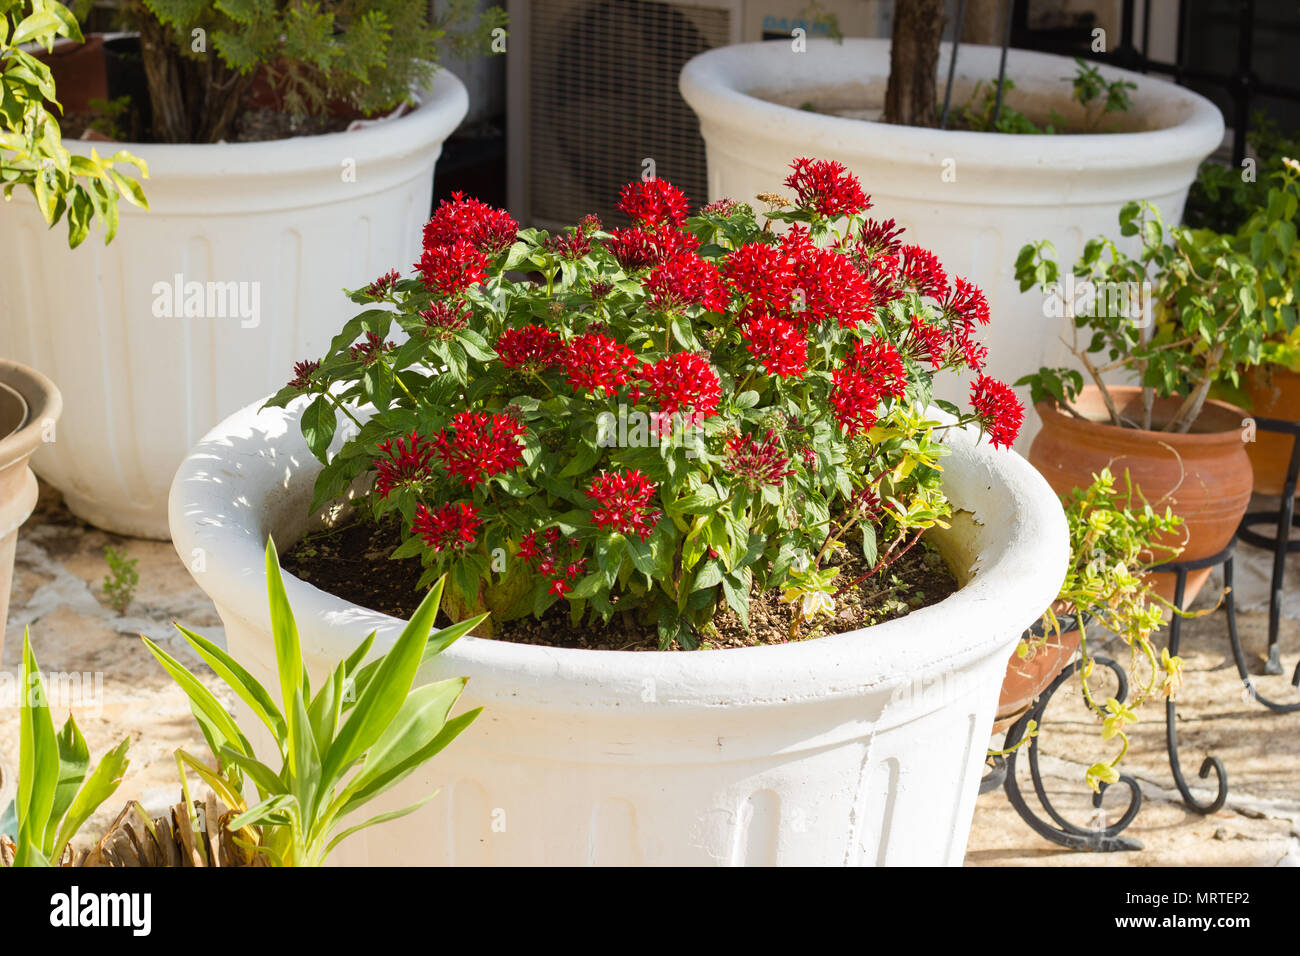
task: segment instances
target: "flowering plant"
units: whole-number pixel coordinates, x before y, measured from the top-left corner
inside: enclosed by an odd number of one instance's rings
[[[998,446],[1013,442],[1024,412],[1007,386],[982,374],[986,353],[974,333],[990,319],[984,294],[964,278],[949,279],[934,254],[903,242],[893,221],[872,220],[859,182],[838,163],[799,159],[786,183],[794,198],[769,197],[762,226],[750,205],[715,201],[689,217],[687,197],[663,179],[628,184],[618,205],[633,225],[608,229],[592,217],[557,235],[518,227],[508,214],[459,195],[439,207],[424,229],[424,250],[414,278],[392,272],[351,296],[368,307],[346,325],[322,360],[298,363],[293,381],[268,402],[276,407],[309,395],[301,423],[308,445],[326,465],[316,484],[313,509],[335,500],[365,474],[372,517],[400,516],[404,537],[393,558],[419,557],[427,568],[420,586],[449,571],[444,604],[455,617],[488,610],[497,624],[567,602],[573,621],[632,610],[657,625],[660,646],[696,647],[724,604],[746,622],[751,592],[780,589],[808,622],[834,607],[835,595],[862,581],[839,581],[826,556],[847,540],[859,545],[871,575],[879,575],[952,512],[941,491],[939,421],[929,412],[933,376],[941,370],[974,369],[970,412],[936,400],[960,424],[978,424]],[[339,414],[353,420],[357,432],[329,456]],[[354,410],[369,402],[376,411],[364,424]]]

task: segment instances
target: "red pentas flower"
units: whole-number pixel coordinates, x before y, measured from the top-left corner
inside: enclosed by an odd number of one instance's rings
[[[917,245],[903,246],[900,252],[900,280],[914,289],[920,294],[942,301],[948,294],[948,279],[945,271],[936,256],[931,252]]]
[[[785,179],[785,185],[795,191],[797,198],[797,205],[830,218],[835,218],[856,213],[870,208],[870,202],[863,193],[858,179],[839,162],[798,158],[791,163],[793,173]]]
[[[380,443],[377,449],[384,455],[371,463],[377,473],[374,488],[381,498],[387,498],[392,491],[399,488],[417,488],[432,475],[432,461],[435,449],[432,443],[413,429],[407,438],[390,439]]]
[[[789,457],[783,451],[774,431],[769,429],[760,443],[751,436],[734,435],[727,440],[725,457],[728,470],[742,481],[751,492],[756,492],[764,485],[780,486],[786,477],[795,474],[789,467]]]
[[[371,282],[365,290],[367,295],[376,299],[386,296],[395,286],[401,277],[399,271],[393,270]]]
[[[462,239],[478,250],[494,256],[512,244],[517,238],[518,224],[507,212],[490,206],[476,199],[466,198],[462,192],[454,192],[451,199],[442,202],[424,228],[424,247],[428,248],[452,245]]]
[[[423,539],[426,545],[439,553],[445,551],[462,551],[475,542],[480,524],[477,510],[470,504],[462,502],[457,504],[445,504],[433,511],[422,504],[417,505],[412,530]]]
[[[806,230],[795,224],[783,239],[782,248],[788,250],[794,273],[794,282],[790,313],[793,320],[803,328],[814,325],[831,316],[835,316],[841,327],[851,328],[874,321],[874,298],[872,284],[861,274],[848,257],[813,245]]]
[[[656,226],[666,223],[679,228],[687,216],[689,202],[683,193],[666,180],[654,178],[647,181],[629,183],[622,188],[618,208],[638,226]]]
[[[612,230],[604,244],[626,272],[635,272],[645,270],[661,263],[671,256],[694,251],[698,246],[698,240],[693,235],[664,226],[652,230],[637,228]]]
[[[293,370],[295,377],[287,384],[299,389],[306,389],[312,386],[311,378],[314,372],[320,368],[321,362],[317,360],[303,360],[295,363]]]
[[[898,238],[904,231],[901,227],[897,227],[895,220],[891,219],[882,222],[872,219],[867,219],[856,237],[854,255],[863,260],[869,261],[882,254],[896,256],[901,252],[902,244]]]
[[[712,215],[724,218],[729,217],[739,210],[740,206],[736,201],[729,198],[722,198],[708,203],[701,209],[701,213],[707,215]]]
[[[981,373],[975,382],[971,382],[971,405],[980,418],[982,427],[989,434],[991,443],[995,446],[1010,448],[1017,437],[1023,421],[1024,409],[1012,389],[1004,383]]]
[[[573,587],[570,582],[586,572],[586,559],[580,556],[580,543],[575,539],[569,539],[567,544],[560,542],[558,529],[550,528],[544,533],[542,542],[538,543],[536,531],[529,532],[522,539],[517,554],[533,566],[550,581],[549,593],[561,597]]]
[[[366,332],[362,342],[350,346],[349,352],[351,360],[361,360],[366,367],[370,366],[382,352],[390,351],[396,347],[393,341],[384,342],[375,332]]]
[[[592,479],[586,494],[596,503],[592,511],[592,520],[597,528],[613,530],[625,534],[637,534],[644,542],[652,532],[662,512],[649,507],[658,486],[638,470],[619,473],[603,471]]]
[[[871,340],[867,342],[858,342],[843,366],[833,372],[833,388],[830,398],[834,417],[850,436],[870,430],[878,420],[877,411],[881,398],[887,395],[902,397],[906,387],[906,372],[901,357],[890,342]]]
[[[519,440],[526,430],[522,423],[511,414],[462,411],[452,416],[448,426],[452,430],[443,429],[433,440],[437,454],[449,475],[472,487],[494,476],[514,468],[522,460],[523,446]]]
[[[489,256],[465,239],[458,239],[450,244],[426,247],[416,266],[427,289],[447,295],[454,295],[485,280],[490,262]]]
[[[947,354],[948,342],[947,333],[940,327],[927,322],[918,316],[912,316],[908,341],[912,357],[921,360],[928,360],[934,369],[938,369],[943,363]]]
[[[747,349],[762,365],[769,374],[784,377],[802,377],[807,367],[807,338],[794,323],[765,313],[760,313],[747,321],[743,328]]]
[[[602,390],[608,395],[627,382],[636,363],[635,355],[630,349],[607,336],[596,333],[588,333],[572,339],[561,354],[560,360],[565,369],[568,380],[575,392],[584,389],[593,391]]]
[[[644,287],[650,294],[650,307],[662,311],[679,311],[691,305],[700,305],[711,311],[723,312],[730,304],[730,295],[723,283],[717,267],[711,262],[692,252],[677,254],[655,267],[645,281]]]
[[[495,346],[504,366],[531,371],[540,371],[559,363],[563,347],[562,341],[558,333],[532,323],[522,329],[504,329]]]
[[[723,268],[726,278],[737,292],[746,297],[747,301],[741,311],[742,318],[762,313],[782,312],[790,306],[795,283],[794,269],[784,249],[761,242],[749,242],[744,244],[727,258]]]
[[[987,299],[982,291],[964,278],[956,277],[954,286],[944,301],[942,306],[945,316],[970,328],[976,325],[987,325],[991,319]]]
[[[417,313],[424,322],[425,334],[436,338],[449,339],[454,332],[466,328],[472,315],[467,305],[461,302],[454,302],[446,300],[440,300],[431,303],[428,308]]]
[[[652,364],[644,364],[641,374],[649,392],[655,396],[662,412],[670,416],[684,409],[694,411],[705,417],[714,416],[721,396],[721,386],[717,375],[706,357],[698,354],[681,352],[672,354]]]

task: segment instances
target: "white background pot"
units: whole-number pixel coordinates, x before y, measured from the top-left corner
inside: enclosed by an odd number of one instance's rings
[[[125,534],[166,538],[167,494],[175,469],[194,442],[223,417],[290,380],[295,360],[320,357],[355,307],[340,290],[364,285],[392,267],[407,272],[419,255],[421,228],[431,205],[433,171],[443,143],[467,111],[465,89],[453,75],[442,70],[421,106],[405,116],[356,131],[267,142],[205,145],[128,145],[149,164],[150,178],[143,183],[152,210],[146,213],[122,201],[120,232],[107,248],[95,232],[76,250],[67,250],[64,223],[49,231],[28,194],[0,209],[7,250],[0,258],[0,348],[6,356],[40,369],[62,384],[66,408],[55,443],[41,450],[33,464],[38,474],[60,490],[74,513],[103,528]],[[184,281],[242,283],[246,295],[259,292],[258,318],[156,316],[156,283],[172,284],[177,273]]]
[[[1129,132],[1083,135],[1010,135],[896,126],[798,109],[806,102],[836,106],[883,104],[889,69],[889,40],[848,38],[842,43],[809,39],[806,53],[794,53],[788,41],[735,45],[704,52],[685,64],[680,79],[681,93],[698,115],[707,153],[709,197],[751,201],[758,192],[783,192],[790,161],[799,156],[838,160],[859,176],[874,205],[872,215],[907,227],[902,241],[922,244],[936,253],[949,272],[970,279],[986,291],[993,323],[981,336],[991,355],[988,373],[1009,383],[1043,365],[1067,365],[1061,336],[1068,334],[1068,320],[1046,317],[1043,294],[1034,289],[1022,295],[1014,278],[1015,259],[1023,244],[1047,238],[1054,243],[1063,272],[1073,265],[1087,240],[1100,233],[1119,238],[1118,213],[1125,201],[1153,200],[1168,222],[1178,222],[1199,163],[1221,143],[1222,115],[1209,101],[1181,87],[1152,77],[1101,67],[1106,79],[1123,77],[1137,83],[1132,109],[1119,121]],[[1008,53],[1007,74],[1016,85],[1006,102],[1032,116],[1054,107],[1069,119],[1079,111],[1068,102],[1076,64],[1069,58],[1012,49]],[[953,107],[967,102],[975,82],[997,80],[999,49],[964,45],[958,51]],[[937,394],[962,404],[968,396],[964,388],[951,382]],[[1026,449],[1038,427],[1028,414],[1017,447]],[[939,95],[946,79],[950,46],[941,46]]]
[[[462,707],[485,706],[481,717],[445,751],[368,812],[404,805],[440,786],[440,797],[408,819],[366,831],[342,845],[334,861],[355,864],[958,864],[962,861],[984,755],[1008,655],[1023,631],[1056,596],[1069,549],[1064,514],[1047,484],[1022,458],[954,434],[954,454],[944,460],[945,491],[963,513],[939,541],[965,585],[942,603],[863,631],[787,645],[694,652],[604,652],[531,646],[467,637],[454,644],[421,678],[468,675]],[[195,448],[178,472],[171,496],[172,541],[222,615],[230,652],[267,686],[275,686],[273,650],[264,589],[263,551],[268,533],[286,547],[313,525],[306,511],[318,464],[305,447],[294,413],[249,408],[218,426]],[[314,682],[374,628],[377,648],[391,646],[402,622],[338,599],[294,578],[285,579]]]

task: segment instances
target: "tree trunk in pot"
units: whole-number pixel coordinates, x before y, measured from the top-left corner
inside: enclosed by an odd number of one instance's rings
[[[936,127],[936,76],[940,42],[944,25],[944,0],[899,0],[895,7],[892,37],[890,74],[885,99],[885,122],[903,125]]]

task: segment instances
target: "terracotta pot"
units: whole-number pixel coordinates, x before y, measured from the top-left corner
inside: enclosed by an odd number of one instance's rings
[[[1225,402],[1207,401],[1191,432],[1183,434],[1110,425],[1102,396],[1094,386],[1086,386],[1074,407],[1086,418],[1076,419],[1050,401],[1035,406],[1043,426],[1030,448],[1029,459],[1060,496],[1092,484],[1092,475],[1109,466],[1118,479],[1126,469],[1149,502],[1162,508],[1166,503],[1185,520],[1180,534],[1170,543],[1185,542],[1180,560],[1191,561],[1213,555],[1228,545],[1248,505],[1253,485],[1251,465],[1243,438],[1243,421],[1249,413]],[[1141,391],[1138,387],[1112,386],[1108,389],[1121,415],[1141,421]],[[1173,417],[1181,399],[1156,400],[1151,421],[1157,429]],[[1188,605],[1205,582],[1211,568],[1189,573],[1184,605]],[[1157,575],[1156,592],[1172,601],[1174,575]]]
[[[1021,659],[1014,651],[1008,662],[992,733],[1004,731],[1020,718],[1046,688],[1067,665],[1080,646],[1080,634],[1076,629],[1054,636],[1049,636],[1044,644],[1034,647],[1031,658]]]
[[[37,498],[37,481],[28,464],[29,459],[46,438],[53,435],[53,424],[62,410],[62,398],[57,388],[43,375],[16,363],[0,359],[0,655],[3,651],[4,634],[15,554],[18,527],[28,518],[35,506]]]
[[[104,38],[103,34],[90,34],[84,44],[68,40],[57,40],[51,52],[40,51],[35,54],[37,58],[47,63],[54,78],[57,95],[64,115],[91,113],[89,101],[93,99],[109,99],[103,46]]]
[[[1251,402],[1251,415],[1300,422],[1300,374],[1278,367],[1271,367],[1266,371],[1261,369],[1246,377],[1245,388]],[[1279,496],[1282,492],[1294,440],[1290,436],[1267,432],[1261,429],[1256,433],[1255,441],[1245,444],[1254,472],[1254,491],[1261,495]]]

